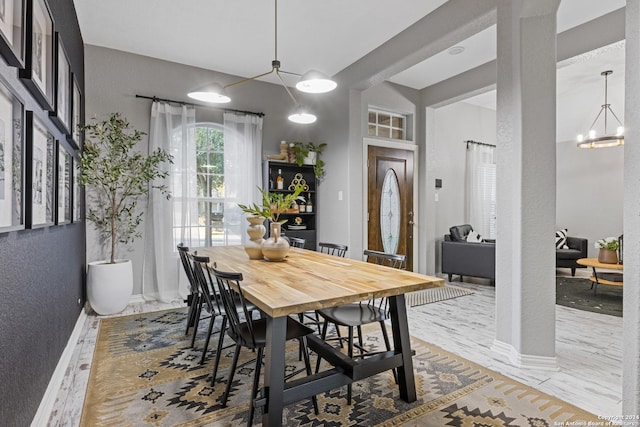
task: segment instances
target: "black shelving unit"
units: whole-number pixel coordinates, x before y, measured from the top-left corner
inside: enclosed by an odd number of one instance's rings
[[[305,165],[299,166],[295,163],[291,163],[280,161],[268,160],[264,162],[263,171],[263,189],[272,192],[278,192],[289,193],[293,192],[294,181],[297,175],[301,176],[308,188],[300,194],[307,202],[309,197],[312,199],[313,212],[281,213],[279,218],[288,220],[282,227],[284,236],[302,238],[306,240],[305,247],[307,249],[316,250],[317,222],[316,223],[317,203],[317,182],[312,165]],[[284,179],[284,189],[280,190],[276,189],[276,178],[278,174],[278,170],[282,170],[282,175]],[[306,226],[306,229],[291,229],[290,227],[296,225],[296,218],[300,218],[301,225]],[[267,230],[267,237],[269,234],[269,230]]]

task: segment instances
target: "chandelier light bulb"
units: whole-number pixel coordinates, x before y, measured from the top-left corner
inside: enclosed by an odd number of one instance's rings
[[[616,136],[620,136],[624,134],[624,127],[622,126],[621,126],[617,127],[617,129]]]
[[[593,129],[589,131],[589,139],[592,139],[596,138],[596,131]]]
[[[584,141],[584,135],[582,134],[578,134],[577,137],[577,141],[580,143]]]

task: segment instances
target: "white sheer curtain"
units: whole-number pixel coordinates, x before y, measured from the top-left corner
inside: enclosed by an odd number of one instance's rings
[[[227,231],[227,239],[229,244],[237,244],[244,243],[248,237],[246,233],[246,229],[248,224],[239,208],[238,203],[244,204],[261,203],[261,197],[257,187],[262,185],[262,136],[263,118],[255,115],[239,114],[231,112],[224,112],[224,176],[225,184],[224,225]]]
[[[188,246],[198,242],[198,216],[196,172],[195,123],[195,108],[191,106],[178,106],[156,101],[152,103],[149,140],[149,151],[161,148],[171,153],[173,157],[173,164],[167,166],[170,172],[167,184],[171,192],[169,201],[155,190],[151,190],[145,220],[145,253],[143,269],[143,298],[166,302],[183,299],[188,293],[188,283],[181,266],[175,245],[181,242]]]
[[[466,151],[465,188],[465,220],[484,238],[494,239],[496,235],[496,167],[494,155],[495,147],[491,145],[468,142]]]

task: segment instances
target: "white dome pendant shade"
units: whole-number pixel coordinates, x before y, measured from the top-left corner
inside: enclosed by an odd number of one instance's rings
[[[296,84],[296,88],[300,91],[308,93],[325,93],[333,90],[337,87],[337,83],[324,74],[316,70],[310,70],[301,77],[300,81]]]
[[[301,105],[298,105],[292,114],[288,115],[288,119],[292,122],[300,124],[310,124],[316,122],[317,118],[315,115],[307,111],[305,107]]]
[[[221,85],[216,83],[212,83],[212,84],[199,90],[190,92],[188,93],[188,97],[204,102],[213,103],[229,103],[231,99],[226,93],[225,89]]]

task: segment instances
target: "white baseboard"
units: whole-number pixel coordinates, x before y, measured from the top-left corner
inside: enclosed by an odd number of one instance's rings
[[[32,427],[38,427],[48,425],[49,419],[67,369],[70,363],[83,329],[87,316],[84,309],[82,309],[76,323],[71,335],[59,360],[45,392],[35,416],[31,424]]]
[[[519,353],[512,345],[496,340],[495,339],[491,350],[506,357],[515,367],[526,369],[533,369],[551,371],[559,371],[556,357],[540,356],[528,355]]]

